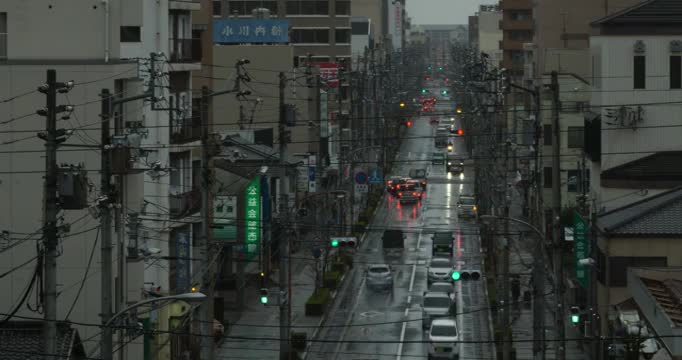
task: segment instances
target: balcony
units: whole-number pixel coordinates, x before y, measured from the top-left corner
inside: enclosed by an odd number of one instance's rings
[[[200,63],[202,58],[202,48],[200,39],[194,39],[190,38],[188,39],[169,39],[170,62],[175,63]]]
[[[500,0],[499,6],[503,11],[508,10],[533,10],[533,0]]]
[[[169,10],[183,10],[196,11],[201,9],[201,0],[169,0]]]
[[[201,207],[201,193],[199,189],[194,189],[187,192],[176,194],[170,194],[169,199],[170,217],[176,219],[190,215],[199,211]]]
[[[170,144],[182,144],[199,140],[201,135],[201,120],[197,115],[189,118],[172,120],[172,123],[170,131]]]
[[[524,20],[520,20],[504,19],[505,20],[500,20],[499,24],[499,28],[504,31],[515,30],[533,30],[534,27],[533,20],[529,19]]]
[[[523,50],[523,44],[527,41],[506,39],[499,42],[499,48],[506,51],[513,50]]]

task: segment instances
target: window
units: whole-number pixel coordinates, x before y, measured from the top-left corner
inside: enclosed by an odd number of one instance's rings
[[[141,42],[141,28],[138,26],[120,26],[120,42]]]
[[[296,0],[292,1],[286,1],[286,11],[287,15],[329,15],[329,4],[327,0],[307,1],[301,1]]]
[[[271,14],[277,14],[277,1],[229,1],[229,14],[246,15],[252,15],[252,10],[259,8],[265,8],[269,10]]]
[[[551,146],[553,137],[552,130],[552,126],[550,125],[543,125],[543,137],[544,145],[547,146]]]
[[[530,20],[532,17],[530,12],[522,11],[513,11],[515,12],[511,12],[510,16],[511,20],[519,21],[524,20]]]
[[[580,188],[579,184],[580,180],[580,171],[578,170],[568,170],[567,173],[567,192],[578,192]]]
[[[634,89],[646,89],[646,60],[645,56],[634,56],[633,67],[633,71]]]
[[[7,35],[8,37],[7,30],[7,12],[0,12],[0,59],[7,59]]]
[[[335,29],[335,43],[338,44],[349,44],[351,41],[351,30],[349,29]]]
[[[552,167],[544,167],[543,172],[543,182],[544,188],[551,188],[552,186],[553,181],[552,176]]]
[[[216,0],[212,1],[212,15],[215,16],[222,16],[222,0]]]
[[[329,44],[329,29],[293,29],[291,38],[291,42],[296,43],[304,43],[309,44],[316,43],[320,43]]]
[[[567,138],[567,144],[568,148],[582,148],[584,144],[584,127],[568,127]]]
[[[682,88],[682,56],[670,56],[670,70],[669,68],[670,76],[670,89],[678,89]]]
[[[351,11],[351,2],[349,1],[344,1],[336,0],[335,5],[335,12],[336,16],[343,15],[350,15]]]

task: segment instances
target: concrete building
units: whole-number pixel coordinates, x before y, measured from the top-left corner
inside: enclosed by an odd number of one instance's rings
[[[503,52],[502,67],[508,69],[509,74],[517,78],[522,78],[524,73],[524,63],[525,59],[524,44],[533,42],[533,0],[500,0],[500,8],[503,14],[502,20],[499,24],[503,32],[503,38],[499,45]]]
[[[189,263],[158,259],[145,270],[145,261],[150,249],[155,249],[155,256],[173,256],[177,251],[186,250],[191,258],[191,233],[183,238],[181,250],[178,246],[178,222],[187,223],[195,204],[192,195],[192,161],[176,162],[173,153],[192,154],[166,145],[176,144],[175,130],[191,119],[191,83],[189,71],[200,68],[191,37],[190,11],[200,8],[199,2],[169,0],[154,2],[119,1],[94,4],[90,1],[79,0],[63,4],[46,4],[37,1],[11,2],[0,5],[0,28],[4,28],[1,44],[5,59],[0,61],[0,71],[4,79],[0,98],[12,97],[43,83],[46,69],[56,68],[59,81],[74,80],[76,86],[68,94],[58,96],[59,103],[76,105],[72,116],[58,126],[76,130],[67,143],[100,145],[99,114],[101,109],[99,91],[106,87],[118,100],[148,92],[158,101],[138,100],[113,107],[116,117],[111,132],[117,136],[114,141],[130,145],[133,162],[113,182],[119,193],[120,208],[115,211],[113,295],[114,312],[149,296],[150,291],[161,295],[185,291],[189,288],[193,269]],[[101,288],[99,251],[89,250],[97,237],[95,230],[99,221],[84,209],[64,211],[64,223],[71,223],[72,236],[65,234],[62,239],[63,253],[58,260],[58,318],[63,319],[73,304],[79,310],[70,314],[69,320],[87,323],[99,323]],[[42,179],[35,174],[45,170],[41,152],[26,152],[43,146],[38,139],[17,140],[21,130],[45,128],[44,120],[38,116],[7,123],[11,132],[0,134],[2,144],[15,152],[3,154],[0,161],[8,176],[0,187],[5,206],[0,211],[0,227],[19,233],[33,233],[26,229],[41,226],[35,215],[40,213]],[[83,164],[91,184],[99,184],[100,153],[95,149],[61,148],[58,155],[58,163]],[[8,115],[32,113],[45,102],[42,95],[32,93],[20,99],[4,103]],[[9,257],[2,261],[3,266],[17,266],[19,260],[35,253],[35,241],[17,244],[0,255]],[[6,279],[14,285],[4,287],[13,294],[3,299],[7,308],[14,304],[29,276],[21,269]],[[78,327],[81,338],[92,338],[85,345],[88,354],[97,346],[97,327]],[[167,329],[167,317],[178,314],[168,307],[149,322],[152,328]],[[125,357],[132,359],[141,358],[141,344],[138,340],[124,347]],[[152,342],[152,351],[161,358],[170,357],[170,344]],[[140,215],[142,230],[130,232],[124,222],[134,214]],[[89,199],[97,198],[99,190],[91,189]],[[191,144],[190,139],[183,138],[183,145]],[[179,170],[170,176],[170,167]]]
[[[503,37],[503,33],[499,26],[502,18],[502,13],[497,5],[481,5],[477,14],[477,25],[476,45],[479,52],[487,53],[488,57],[488,61],[496,66],[502,61],[502,51],[499,47],[499,43]]]

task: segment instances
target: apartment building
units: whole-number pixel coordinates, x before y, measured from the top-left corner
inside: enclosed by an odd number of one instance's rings
[[[518,78],[522,78],[524,73],[524,60],[525,62],[524,43],[532,43],[534,34],[533,17],[533,0],[500,0],[499,7],[502,12],[502,19],[499,25],[503,32],[503,38],[498,45],[503,51],[503,55],[501,67],[507,69],[510,75]]]
[[[502,19],[502,13],[497,5],[481,5],[477,14],[476,42],[478,51],[488,55],[488,61],[496,66],[501,63],[503,52],[499,47],[499,43],[503,37],[503,33],[499,25]]]

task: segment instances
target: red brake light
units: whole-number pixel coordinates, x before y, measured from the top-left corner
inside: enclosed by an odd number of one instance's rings
[[[402,192],[401,192],[397,194],[399,195],[397,196],[402,196]]]

